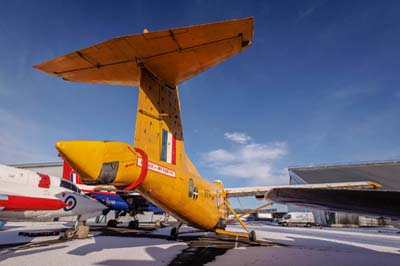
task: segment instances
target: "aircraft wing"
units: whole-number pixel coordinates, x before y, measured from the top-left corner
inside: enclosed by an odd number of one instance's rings
[[[400,219],[400,212],[399,208],[400,204],[400,191],[391,191],[364,189],[334,189],[312,188],[276,188],[268,192],[266,197],[274,202],[287,204],[291,204],[333,211],[342,211],[368,215],[388,217],[389,218]]]
[[[348,189],[353,188],[380,188],[381,186],[375,182],[367,181],[363,181],[359,182],[346,182],[332,183],[310,184],[290,185],[274,186],[252,187],[230,188],[225,188],[226,197],[237,197],[254,196],[258,198],[263,198],[267,196],[269,192],[275,189],[297,188],[308,188],[312,189],[321,188],[327,189],[332,188],[338,189],[339,188],[344,188]]]
[[[200,25],[145,33],[114,38],[104,42],[53,59],[34,66],[35,68],[70,81],[103,84],[131,86],[138,86],[139,82],[141,65],[172,87],[200,73],[249,47],[253,36],[253,17],[241,19]]]
[[[277,203],[289,204],[310,207],[332,211],[340,211],[399,219],[400,213],[398,206],[400,206],[400,191],[394,191],[374,190],[382,186],[374,182],[367,181],[365,182],[355,182],[333,183],[276,186],[226,189],[226,196],[231,197],[254,196],[260,199],[265,198]]]

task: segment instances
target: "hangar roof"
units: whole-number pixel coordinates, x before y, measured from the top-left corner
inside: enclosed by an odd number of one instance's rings
[[[28,170],[41,173],[46,174],[53,176],[60,177],[62,176],[63,168],[63,162],[51,162],[47,163],[32,163],[18,164],[8,165],[14,167]]]
[[[400,161],[393,161],[391,162],[367,163],[356,164],[338,165],[315,166],[309,167],[303,167],[289,168],[290,179],[291,183],[301,183],[302,181],[306,183],[342,182],[359,181],[373,181],[382,185],[382,189],[387,190],[400,190]]]

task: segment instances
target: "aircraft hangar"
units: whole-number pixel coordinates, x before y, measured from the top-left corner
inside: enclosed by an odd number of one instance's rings
[[[377,182],[382,185],[382,190],[400,191],[400,161],[388,161],[386,162],[380,162],[345,164],[316,166],[298,167],[289,168],[290,184],[304,184],[340,182],[369,181]],[[294,207],[289,207],[289,210],[312,210],[318,223],[328,225],[354,225],[365,226],[391,224],[397,224],[397,222],[383,219],[372,218],[345,213],[335,212],[329,212],[313,209]]]
[[[48,163],[35,163],[17,164],[9,165],[11,166],[36,172],[47,174],[52,176],[61,177],[62,177],[63,169],[63,162],[52,162]]]

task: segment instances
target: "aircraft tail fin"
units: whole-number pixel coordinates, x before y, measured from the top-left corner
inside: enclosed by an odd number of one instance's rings
[[[69,181],[72,183],[82,185],[80,184],[84,184],[83,183],[79,176],[68,163],[65,159],[63,165],[63,174],[62,178],[65,180]]]
[[[139,159],[136,163],[137,156],[144,157],[136,152],[130,153],[131,148],[125,143],[113,142],[102,143],[86,141],[59,142],[55,145],[59,151],[80,174],[85,183],[105,183],[126,184],[132,180],[132,172],[142,175],[148,170],[175,177],[175,169],[180,168],[197,176],[197,171],[185,153],[183,135],[179,95],[177,85],[197,75],[248,48],[252,42],[253,34],[253,17],[240,19],[158,31],[115,38],[53,59],[34,66],[36,68],[69,81],[103,84],[133,86],[139,86],[139,93],[134,146],[145,153],[149,163],[141,165]],[[128,164],[123,168],[117,169],[118,163]],[[90,163],[86,160],[90,157]]]

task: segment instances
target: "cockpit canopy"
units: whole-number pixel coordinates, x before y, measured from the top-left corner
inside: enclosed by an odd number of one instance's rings
[[[62,187],[75,192],[80,193],[81,193],[81,190],[74,184],[66,180],[62,179],[60,185]]]

